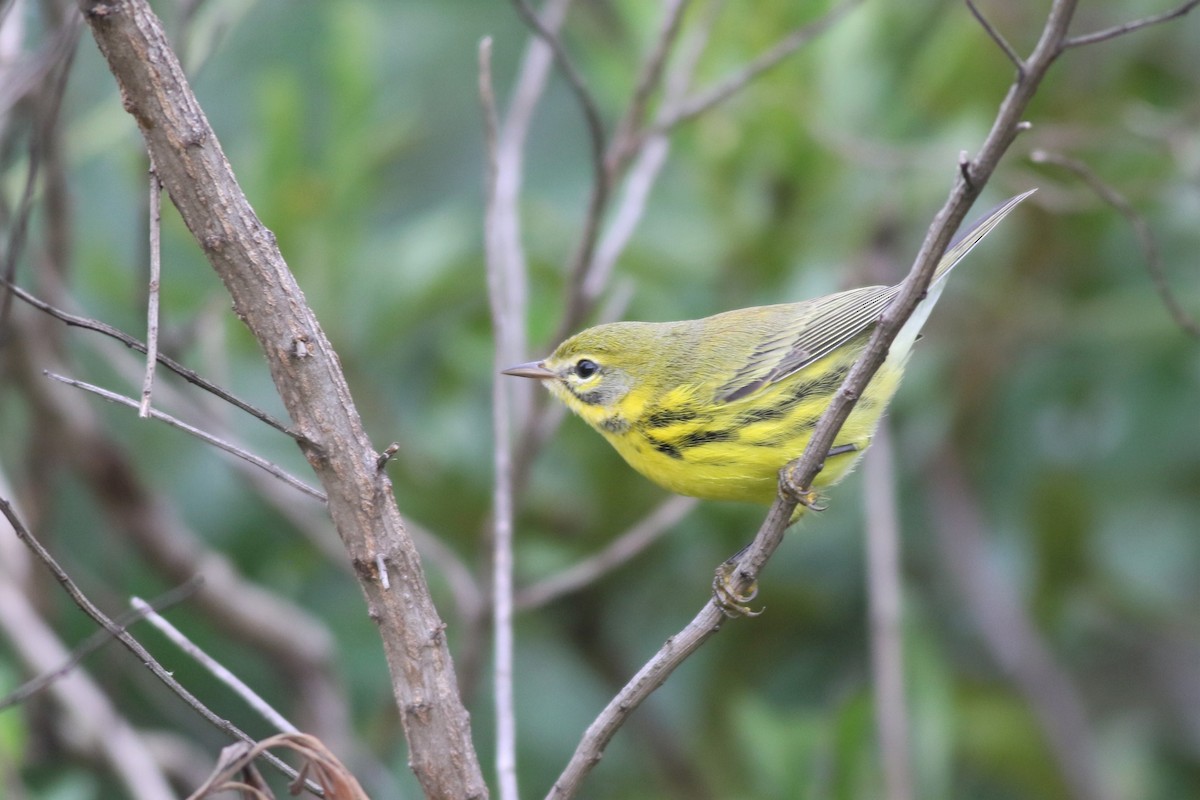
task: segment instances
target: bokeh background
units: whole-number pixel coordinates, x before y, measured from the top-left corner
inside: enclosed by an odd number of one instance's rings
[[[1200,316],[1200,19],[1189,17],[1066,54],[1051,72],[1027,115],[1033,126],[1015,143],[973,214],[1031,186],[1040,189],[957,272],[927,329],[888,420],[901,533],[903,634],[913,784],[917,798],[1080,798],[1080,769],[1114,798],[1200,797],[1200,342],[1165,310],[1133,227],[1073,173],[1029,159],[1037,149],[1077,158],[1125,196],[1152,233],[1170,289],[1183,309]],[[483,250],[484,133],[477,95],[477,43],[492,35],[497,91],[506,102],[529,33],[506,2],[212,0],[157,4],[248,198],[271,229],[339,354],[376,445],[401,444],[390,469],[400,507],[486,591],[494,368]],[[960,2],[919,0],[901,4],[867,2],[735,97],[682,127],[606,294],[625,319],[676,320],[901,278],[951,184],[960,152],[980,145],[1014,70]],[[0,357],[0,486],[84,588],[114,614],[134,595],[155,597],[221,555],[242,578],[305,617],[303,627],[263,614],[314,661],[297,667],[208,609],[183,601],[168,617],[288,715],[330,741],[375,797],[417,797],[376,631],[317,504],[282,487],[265,488],[211,447],[39,376],[50,368],[135,396],[142,360],[119,345],[51,321],[16,303]],[[586,785],[587,798],[872,798],[884,795],[872,691],[861,469],[785,542],[762,580],[763,617],[728,625],[632,718]],[[1,152],[6,248],[11,247],[34,142],[51,153],[37,186],[15,282],[60,306],[145,335],[146,165],[140,138],[85,28],[71,64],[57,127],[36,127],[38,84],[5,104]],[[519,776],[525,796],[543,795],[606,699],[707,600],[712,568],[753,537],[762,508],[702,502],[640,556],[578,591],[518,615],[516,634]],[[527,586],[590,556],[667,500],[579,421],[568,418],[541,449],[517,506],[517,586]],[[531,283],[528,358],[549,352],[592,177],[587,136],[578,104],[556,76],[532,121],[521,204]],[[259,353],[174,211],[164,204],[163,348],[188,365],[271,412],[282,414]],[[43,694],[0,714],[0,794],[41,799],[120,797],[126,790],[77,736],[62,705]],[[610,128],[620,116],[663,11],[644,0],[588,0],[573,7],[563,36]],[[162,689],[118,646],[108,645],[81,665],[128,722],[203,775],[225,741]],[[196,548],[171,570],[138,539],[104,491],[64,413],[105,434],[142,488]],[[824,2],[725,3],[697,72],[697,87],[714,84],[829,7]],[[491,640],[439,554],[428,571],[457,659],[484,768],[492,776]],[[286,438],[160,371],[158,405],[304,475],[306,465]],[[3,541],[7,576],[68,647],[93,630],[49,578]],[[45,53],[73,6],[15,1],[2,6],[7,73]],[[134,631],[198,696],[257,736],[270,729],[144,624]],[[1021,53],[1036,41],[1045,2],[979,2]],[[1090,31],[1165,10],[1166,2],[1083,4],[1073,30]],[[0,687],[9,691],[31,675],[9,626],[0,640]],[[684,19],[693,30],[707,10],[698,2]],[[1055,744],[1064,723],[1083,738]]]

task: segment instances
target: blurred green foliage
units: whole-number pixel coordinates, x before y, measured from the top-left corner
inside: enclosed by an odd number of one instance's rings
[[[1200,315],[1200,48],[1193,18],[1065,54],[1046,82],[981,207],[1035,185],[1041,190],[971,257],[940,304],[891,414],[904,533],[905,645],[913,773],[919,798],[1062,798],[1070,795],[1033,712],[985,645],[934,536],[930,464],[947,448],[957,453],[984,511],[990,567],[1015,594],[1085,702],[1103,780],[1117,797],[1172,800],[1200,793],[1200,346],[1171,320],[1156,294],[1130,226],[1067,172],[1028,160],[1037,147],[1078,157],[1129,197],[1155,233],[1169,281],[1183,306]],[[402,513],[431,530],[482,575],[491,484],[492,346],[482,251],[483,133],[476,92],[476,46],[493,36],[498,90],[505,98],[528,36],[508,3],[272,0],[209,0],[185,35],[194,87],[254,207],[273,232],[340,356],[360,411],[377,445],[402,444],[390,468]],[[735,98],[677,131],[670,159],[617,273],[634,288],[625,317],[667,321],[900,277],[953,177],[958,156],[981,142],[1014,71],[961,3],[867,3]],[[764,617],[732,624],[675,675],[618,736],[584,791],[588,798],[871,798],[883,796],[870,679],[859,479],[851,478],[780,550],[763,580]],[[654,548],[586,590],[519,617],[516,633],[520,781],[527,797],[549,788],[589,722],[621,683],[706,601],[712,568],[754,534],[762,509],[705,502]],[[145,482],[172,499],[187,524],[253,579],[308,609],[331,626],[355,728],[393,778],[362,774],[373,797],[416,796],[378,642],[353,582],[231,473],[225,460],[176,431],[139,423],[127,409],[96,408],[137,458]],[[72,211],[70,294],[83,311],[134,333],[144,329],[144,164],[138,135],[92,42],[84,34],[63,107]],[[596,551],[663,499],[579,421],[567,419],[539,458],[519,507],[516,559],[519,585],[546,576]],[[532,282],[531,357],[546,353],[559,318],[565,263],[578,235],[591,176],[583,118],[563,82],[555,78],[533,122],[522,207]],[[180,220],[168,209],[164,225],[164,328],[174,355],[259,405],[279,411],[260,356]],[[97,525],[95,501],[75,477],[58,476],[42,532],[78,579],[112,606],[168,588],[116,532]],[[614,0],[578,4],[564,37],[611,123],[619,116],[659,19],[658,3]],[[826,8],[825,3],[760,2],[725,7],[698,75],[701,87],[720,79]],[[35,798],[111,798],[115,784],[103,771],[38,747],[11,711],[0,719],[0,764],[16,765]],[[215,754],[221,743],[112,646],[86,662],[125,713],[141,725],[183,729]],[[286,713],[293,691],[261,656],[230,643],[185,604],[171,618]],[[6,391],[0,413],[0,465],[20,490],[37,436],[17,397]],[[1032,46],[1047,4],[1027,1],[979,3],[1019,51]],[[258,730],[241,706],[152,634],[147,643],[220,713]],[[78,376],[134,395],[139,371],[116,373],[74,330],[66,335]],[[287,440],[229,411],[228,426],[257,452],[303,475],[304,463]],[[469,689],[475,737],[489,776],[494,742],[486,662]],[[1140,1],[1084,7],[1074,28],[1081,32],[1161,11],[1168,3]],[[41,604],[67,642],[91,628],[49,588]],[[456,653],[478,643],[457,623],[444,577],[430,574]],[[20,161],[2,176],[10,203],[24,177]],[[0,677],[11,687],[19,674],[0,644]],[[178,31],[177,9],[162,7],[169,29]],[[17,280],[32,286],[27,258]]]

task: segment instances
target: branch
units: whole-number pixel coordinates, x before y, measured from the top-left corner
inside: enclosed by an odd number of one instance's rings
[[[965,0],[968,9],[987,34],[1008,58],[1017,70],[1019,76],[1023,76],[1026,66],[1023,60],[1005,38],[980,11],[972,0]]]
[[[106,630],[97,630],[72,649],[70,656],[55,668],[41,673],[0,699],[0,711],[22,703],[30,697],[46,689],[60,679],[70,674],[91,654],[113,640],[113,636]],[[189,582],[158,597],[149,602],[142,601],[141,607],[123,614],[112,621],[121,630],[125,630],[151,613],[177,604],[195,593],[204,582],[198,576]]]
[[[324,503],[327,499],[324,493],[312,487],[268,461],[245,450],[162,412],[150,408],[148,416],[178,429],[260,468],[287,484]],[[93,393],[108,401],[135,409],[139,408],[138,402],[94,385],[45,370],[45,375],[53,380]]]
[[[502,372],[512,361],[514,332],[522,321],[505,301],[510,295],[506,283],[519,277],[505,270],[506,263],[499,233],[492,224],[496,217],[493,205],[497,196],[498,157],[497,134],[499,125],[491,72],[491,38],[485,38],[479,45],[479,94],[484,113],[488,164],[485,222],[487,281],[494,337],[493,404],[493,454],[494,480],[492,502],[492,600],[495,658],[493,684],[496,719],[496,766],[501,800],[519,800],[516,767],[516,726],[513,681],[513,618],[512,598],[513,576],[513,491],[510,384]]]
[[[234,674],[192,641],[188,637],[156,611],[154,607],[137,597],[132,597],[131,602],[135,613],[144,618],[168,639],[246,702],[255,711],[278,730],[287,733],[298,733],[297,728],[293,725],[257,693]]]
[[[867,590],[869,605],[872,681],[874,685],[876,726],[884,776],[887,800],[910,800],[913,796],[908,735],[909,723],[906,701],[904,675],[902,584],[900,562],[900,536],[891,435],[885,419],[875,434],[863,463],[867,567]]]
[[[18,299],[68,325],[94,331],[115,339],[131,349],[144,354],[148,352],[147,345],[118,329],[101,321],[68,313],[41,300],[17,286],[5,283],[7,290]],[[156,356],[158,362],[189,382],[244,411],[277,430],[299,441],[305,441],[301,434],[263,411],[237,397],[166,355],[160,353]]]
[[[53,63],[57,65],[58,73],[53,75],[54,65],[40,78],[52,83],[45,95],[35,105],[33,130],[30,139],[29,163],[20,201],[0,267],[0,281],[10,285],[15,278],[17,263],[23,250],[33,206],[35,189],[46,149],[53,139],[51,132],[55,129],[73,62],[78,49],[79,25],[72,21],[64,26],[50,52],[54,54],[59,46],[67,52]],[[7,292],[0,300],[0,338],[4,335],[9,322],[12,298]]]
[[[1063,48],[1069,48],[1087,45],[1108,40],[1154,25],[1175,19],[1185,15],[1200,4],[1200,0],[1189,0],[1173,10],[1092,33],[1071,37],[1063,42]]]
[[[558,34],[545,25],[525,0],[511,0],[524,21],[552,50],[556,63],[571,87],[583,111],[588,131],[593,172],[593,183],[583,225],[583,232],[571,258],[568,269],[569,279],[568,286],[579,285],[592,259],[604,210],[607,205],[613,177],[606,163],[606,136],[598,107],[590,90],[567,53]],[[575,328],[585,311],[577,292],[570,291],[560,331]],[[565,337],[564,331],[557,339]]]
[[[698,502],[695,498],[671,496],[641,520],[616,538],[603,550],[556,574],[541,580],[523,589],[516,595],[515,604],[518,609],[525,611],[543,606],[565,595],[581,590],[635,557],[660,538],[694,509]]]
[[[1083,162],[1060,155],[1038,150],[1029,155],[1035,163],[1049,163],[1071,171],[1082,180],[1104,201],[1124,217],[1133,229],[1153,284],[1169,313],[1179,327],[1191,336],[1200,338],[1200,325],[1179,303],[1170,286],[1163,268],[1157,243],[1148,222],[1139,214],[1122,194],[1106,183]]]
[[[58,738],[64,745],[87,759],[105,764],[130,800],[177,800],[178,796],[172,789],[158,758],[144,732],[137,731],[114,707],[104,692],[84,670],[76,670],[69,679],[51,684],[48,691],[62,712],[61,717],[55,724]],[[52,670],[70,658],[71,654],[34,607],[28,595],[4,568],[0,568],[0,628],[10,644],[5,657],[17,660],[30,672],[41,673]],[[105,630],[97,633],[107,641],[112,638]]]
[[[138,642],[126,631],[106,615],[88,599],[36,537],[24,526],[7,499],[0,497],[0,511],[8,520],[17,536],[47,568],[79,608],[132,653],[161,681],[194,710],[216,727],[232,737],[253,745],[254,739],[229,722],[216,715],[185,688]],[[274,756],[264,754],[267,760],[284,774],[295,780],[299,777],[297,772]],[[319,788],[306,782],[306,788],[320,795]]]
[[[681,25],[689,0],[666,0],[666,8],[658,36],[638,76],[632,98],[615,131],[607,159],[610,171],[615,174],[620,173],[630,154],[637,146],[636,131],[641,127],[650,98],[662,81],[663,72],[668,57],[681,29]]]
[[[665,132],[694,118],[734,96],[760,75],[776,66],[800,48],[832,26],[863,0],[843,0],[818,20],[798,28],[722,82],[681,102],[671,115],[655,124],[650,132],[657,133]]]
[[[151,411],[152,395],[158,354],[159,308],[161,273],[161,202],[162,186],[151,159],[149,171],[149,279],[147,301],[147,317],[146,364],[140,403],[138,407],[140,417],[149,418]]]
[[[78,0],[84,16],[121,89],[123,104],[136,120],[168,194],[232,298],[235,311],[258,340],[283,403],[308,442],[300,445],[329,496],[328,506],[381,637],[410,752],[410,765],[428,796],[485,797],[487,793],[471,739],[468,716],[460,701],[441,619],[433,606],[416,549],[400,518],[386,473],[375,469],[376,454],[362,426],[337,357],[281,255],[272,234],[255,216],[156,19],[145,0]],[[395,578],[385,590],[376,565],[381,560]]]

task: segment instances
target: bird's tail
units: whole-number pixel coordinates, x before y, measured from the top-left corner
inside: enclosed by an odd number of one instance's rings
[[[932,283],[937,283],[955,266],[1020,203],[1036,191],[1035,188],[1007,200],[994,208],[966,229],[959,232],[946,250],[935,271]]]

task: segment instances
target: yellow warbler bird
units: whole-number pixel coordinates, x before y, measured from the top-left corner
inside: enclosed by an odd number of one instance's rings
[[[650,480],[676,493],[702,498],[771,503],[776,496],[780,469],[803,452],[817,422],[865,346],[882,312],[898,293],[900,285],[863,287],[801,302],[739,309],[698,320],[656,323],[620,322],[595,326],[566,340],[547,358],[503,370],[505,374],[539,380],[576,414],[605,437],[631,466]],[[888,357],[868,385],[841,430],[812,489],[829,487],[846,475],[861,456],[896,389],[918,333],[940,295],[948,272],[1031,191],[1005,201],[960,235],[944,253],[928,291],[891,346]]]

